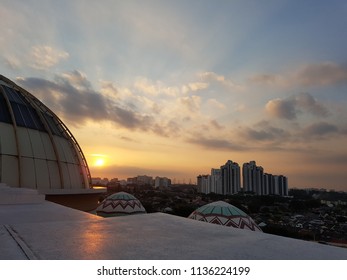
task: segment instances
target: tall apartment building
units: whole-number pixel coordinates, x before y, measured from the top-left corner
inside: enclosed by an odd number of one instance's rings
[[[197,184],[198,192],[206,194],[210,193],[209,188],[209,175],[201,175],[197,176]]]
[[[273,175],[268,173],[264,173],[263,167],[257,166],[255,161],[251,161],[248,163],[244,163],[242,172],[243,176],[243,192],[252,192],[257,195],[273,195],[288,196],[288,178],[282,175]],[[217,194],[230,195],[240,192],[241,186],[240,166],[235,162],[229,160],[218,169],[211,168],[211,175],[199,175],[197,178],[198,191],[207,194],[212,192]]]
[[[226,164],[221,166],[222,188],[222,194],[228,195],[233,194],[235,194],[239,192],[241,188],[240,179],[240,169],[239,164],[230,160],[229,160],[225,163]]]
[[[216,169],[212,168],[211,171],[211,175],[209,175],[209,192],[212,192],[218,194],[223,194],[222,183],[221,169]]]
[[[266,173],[264,173],[264,191],[263,195],[273,195],[288,196],[288,180],[286,176],[280,175],[274,175]]]
[[[275,194],[282,196],[288,196],[288,180],[286,176],[281,175],[277,175],[275,176],[274,177],[274,186]]]
[[[263,195],[275,194],[275,190],[274,177],[273,175],[268,173],[264,173],[264,190]]]
[[[265,194],[264,185],[264,174],[263,167],[259,166],[257,166],[255,161],[251,161],[248,163],[244,163],[242,172],[243,174],[243,188],[245,192],[253,192],[258,195],[262,195]]]

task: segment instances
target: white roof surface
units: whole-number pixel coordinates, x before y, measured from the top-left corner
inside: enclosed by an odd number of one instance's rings
[[[256,232],[220,226],[166,214],[160,213],[104,218],[45,201],[40,203],[14,204],[0,204],[0,259],[46,259],[50,260],[59,259],[71,260],[88,259],[96,260],[119,259],[127,259],[131,260],[142,259],[154,260],[161,259],[239,259],[243,260],[272,259],[347,259],[347,249]]]

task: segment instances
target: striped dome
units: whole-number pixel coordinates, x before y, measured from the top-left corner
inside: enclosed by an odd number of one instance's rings
[[[96,209],[97,215],[103,216],[105,217],[109,216],[128,215],[133,214],[146,213],[145,209],[141,203],[137,198],[130,194],[125,192],[119,192],[109,196],[104,200],[100,204]]]
[[[253,220],[253,219],[244,212],[238,208],[230,204],[223,201],[218,201],[203,206],[199,208],[190,214],[188,218],[215,224],[237,228],[244,229],[255,231],[262,231]]]

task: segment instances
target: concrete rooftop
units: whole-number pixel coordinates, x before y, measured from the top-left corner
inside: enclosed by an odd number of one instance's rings
[[[135,215],[107,218],[103,218],[46,201],[33,203],[0,204],[0,259],[10,259],[81,260],[85,259],[100,260],[123,259],[133,260],[140,259],[156,260],[181,259],[237,259],[241,260],[304,259],[347,259],[347,249],[256,232],[226,227],[161,213]]]

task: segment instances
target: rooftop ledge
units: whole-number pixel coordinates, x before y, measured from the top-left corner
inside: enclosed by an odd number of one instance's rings
[[[106,193],[107,190],[106,187],[97,187],[99,188],[81,189],[54,189],[40,190],[41,195],[42,194],[49,195],[63,195],[82,194],[89,194]]]

